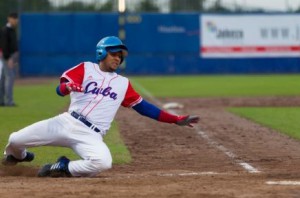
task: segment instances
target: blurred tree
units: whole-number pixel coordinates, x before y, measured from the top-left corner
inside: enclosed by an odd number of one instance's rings
[[[51,3],[47,0],[19,0],[22,11],[27,12],[33,11],[36,12],[38,11],[39,12],[51,11],[52,9]]]
[[[82,2],[77,1],[73,1],[63,6],[59,6],[58,9],[60,11],[66,11],[70,12],[75,11],[91,11],[95,9],[94,6],[90,5],[91,4],[86,4]]]
[[[0,16],[0,22],[1,24],[5,24],[7,19],[7,15],[11,12],[16,12],[20,11],[25,12],[36,11],[43,12],[47,11],[51,11],[52,7],[50,2],[48,1],[50,0],[0,0],[0,11],[1,9]]]
[[[107,1],[107,2],[101,5],[100,8],[97,9],[97,11],[110,12],[116,11],[114,9],[114,1]]]
[[[82,1],[73,1],[68,4],[64,6],[61,6],[57,9],[60,11],[69,11],[73,12],[80,11],[97,11],[110,12],[114,11],[114,3],[111,1],[107,1],[99,6],[94,3],[86,3]]]
[[[136,6],[134,11],[139,12],[159,12],[160,10],[160,8],[151,0],[141,0],[141,2],[136,5],[138,6]]]
[[[224,12],[222,13],[227,12],[231,12],[233,11],[229,9],[222,5],[221,0],[216,0],[214,4],[214,5],[207,9],[208,12],[219,12],[217,13]]]
[[[8,0],[10,1],[6,0],[7,1],[0,0],[0,11],[1,9],[0,16],[0,25],[1,27],[4,26],[7,20],[7,17],[10,12],[17,12],[18,10],[18,0]]]
[[[170,12],[187,11],[204,11],[204,4],[206,0],[170,0]]]

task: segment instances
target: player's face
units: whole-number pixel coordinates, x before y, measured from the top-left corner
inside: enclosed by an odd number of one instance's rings
[[[121,51],[119,52],[108,52],[108,53],[105,59],[101,62],[100,67],[102,71],[109,72],[114,72],[119,66],[121,62],[122,58],[122,53]]]

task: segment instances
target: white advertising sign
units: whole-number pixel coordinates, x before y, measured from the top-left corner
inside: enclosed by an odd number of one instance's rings
[[[226,58],[239,57],[300,57],[300,15],[264,15],[201,15],[199,20],[201,29],[200,40],[200,56],[204,58],[222,57]]]

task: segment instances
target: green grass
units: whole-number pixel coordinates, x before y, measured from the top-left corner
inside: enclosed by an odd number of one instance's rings
[[[300,139],[300,107],[263,107],[259,108],[249,107],[243,107],[239,108],[230,108],[229,111],[241,116],[247,118],[260,124],[274,129],[278,131],[286,134],[291,137],[298,139]]]
[[[211,76],[201,75],[199,76],[165,76],[149,77],[145,76],[135,77],[131,77],[134,87],[139,91],[141,91],[138,84],[142,85],[147,90],[157,97],[224,97],[247,96],[287,96],[300,95],[300,91],[299,87],[300,81],[300,75],[217,75]]]
[[[131,162],[131,156],[129,151],[124,143],[120,133],[116,122],[113,122],[112,126],[110,130],[106,136],[105,136],[104,140],[106,143],[108,147],[109,147],[113,157],[113,163],[116,164],[125,164]]]
[[[18,106],[16,107],[4,107],[0,108],[0,117],[1,123],[0,128],[1,132],[0,137],[0,149],[3,151],[7,142],[8,138],[11,133],[16,131],[38,121],[52,117],[64,111],[66,111],[69,103],[69,97],[60,97],[55,94],[56,82],[49,82],[48,84],[34,85],[15,85],[15,100]],[[123,142],[120,136],[116,123],[113,123],[111,129],[106,136],[104,140],[110,148],[113,157],[114,163],[128,163],[131,159],[130,154]],[[28,149],[36,154],[36,158],[32,164],[37,165],[41,165],[45,163],[53,162],[61,155],[65,155],[73,159],[78,159],[78,157],[71,149],[59,147],[42,146]]]

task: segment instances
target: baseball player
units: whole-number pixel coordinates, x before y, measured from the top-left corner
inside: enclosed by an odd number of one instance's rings
[[[103,137],[109,129],[115,115],[120,106],[132,108],[140,114],[161,122],[172,123],[183,126],[188,126],[192,127],[192,123],[198,123],[199,117],[190,115],[180,116],[169,114],[143,99],[133,88],[129,80],[115,72],[126,56],[128,52],[127,48],[118,37],[110,36],[100,40],[96,47],[96,59],[98,63],[86,62],[81,63],[66,71],[62,75],[56,91],[58,95],[63,96],[70,95],[71,101],[68,111],[49,119],[35,123],[11,134],[4,152],[4,158],[1,162],[5,165],[14,165],[20,162],[31,162],[34,158],[34,154],[26,150],[26,148],[48,145],[52,146],[69,147],[80,156],[81,160],[71,161],[66,157],[61,155],[55,163],[44,165],[38,172],[38,177],[92,177],[103,171],[111,168],[112,164],[112,156],[107,146],[103,141]]]

